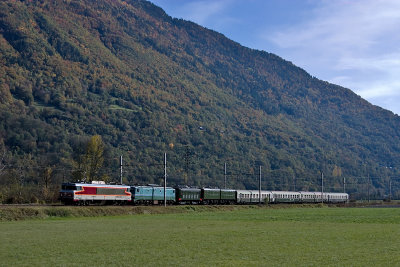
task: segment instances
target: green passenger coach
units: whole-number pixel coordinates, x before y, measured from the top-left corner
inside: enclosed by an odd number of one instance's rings
[[[181,188],[177,187],[179,188],[175,188],[176,196],[176,203],[179,204],[198,204],[202,201],[201,196],[201,189],[197,188]]]

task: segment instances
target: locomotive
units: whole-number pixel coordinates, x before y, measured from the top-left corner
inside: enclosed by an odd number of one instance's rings
[[[63,183],[61,189],[59,193],[60,199],[64,204],[73,204],[88,205],[93,203],[108,204],[126,204],[132,201],[131,187],[126,185],[110,185],[103,182],[95,182],[90,184],[84,183]]]
[[[195,188],[183,186],[173,188],[171,187],[166,187],[165,194],[167,204],[201,204],[205,205],[232,204],[280,203],[345,203],[350,199],[347,193],[292,191],[241,190],[209,188]],[[157,185],[137,185],[133,186],[125,185],[112,185],[99,182],[95,182],[91,184],[85,183],[63,183],[60,192],[60,198],[61,202],[67,205],[75,204],[76,205],[105,204],[118,204],[122,205],[126,204],[139,205],[153,205],[164,204],[164,187]]]

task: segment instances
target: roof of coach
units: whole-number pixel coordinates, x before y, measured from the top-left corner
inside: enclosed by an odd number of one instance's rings
[[[292,195],[296,194],[300,194],[300,192],[296,191],[271,191],[271,193],[276,194],[292,194]]]
[[[259,190],[236,190],[238,194],[258,194],[259,192]],[[271,193],[271,191],[261,190],[261,194],[267,194]]]
[[[323,192],[324,195],[328,195],[326,194],[333,195],[348,195],[347,193],[343,193],[327,192]],[[321,192],[312,192],[304,191],[300,191],[301,194],[315,194],[320,195],[323,193]]]

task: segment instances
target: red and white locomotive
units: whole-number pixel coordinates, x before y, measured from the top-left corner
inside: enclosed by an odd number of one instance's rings
[[[71,204],[88,205],[93,203],[108,204],[125,204],[131,202],[131,197],[130,186],[122,185],[114,185],[106,184],[103,182],[99,182],[93,181],[92,184],[84,183],[63,183],[60,193],[60,200],[65,204]]]

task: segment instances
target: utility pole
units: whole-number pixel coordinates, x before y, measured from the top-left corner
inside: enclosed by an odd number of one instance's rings
[[[167,204],[166,195],[166,191],[167,175],[167,155],[168,154],[164,153],[164,205],[166,208]]]
[[[262,177],[261,170],[262,168],[260,164],[259,169],[259,204],[261,204],[261,181]]]
[[[227,186],[226,188],[227,180],[227,165],[225,161],[224,166],[224,187],[226,190]]]
[[[123,180],[122,182],[123,170],[123,159],[121,154],[120,159],[120,182],[121,186],[122,184]]]
[[[391,202],[392,196],[392,182],[390,177],[389,179],[389,202]]]

